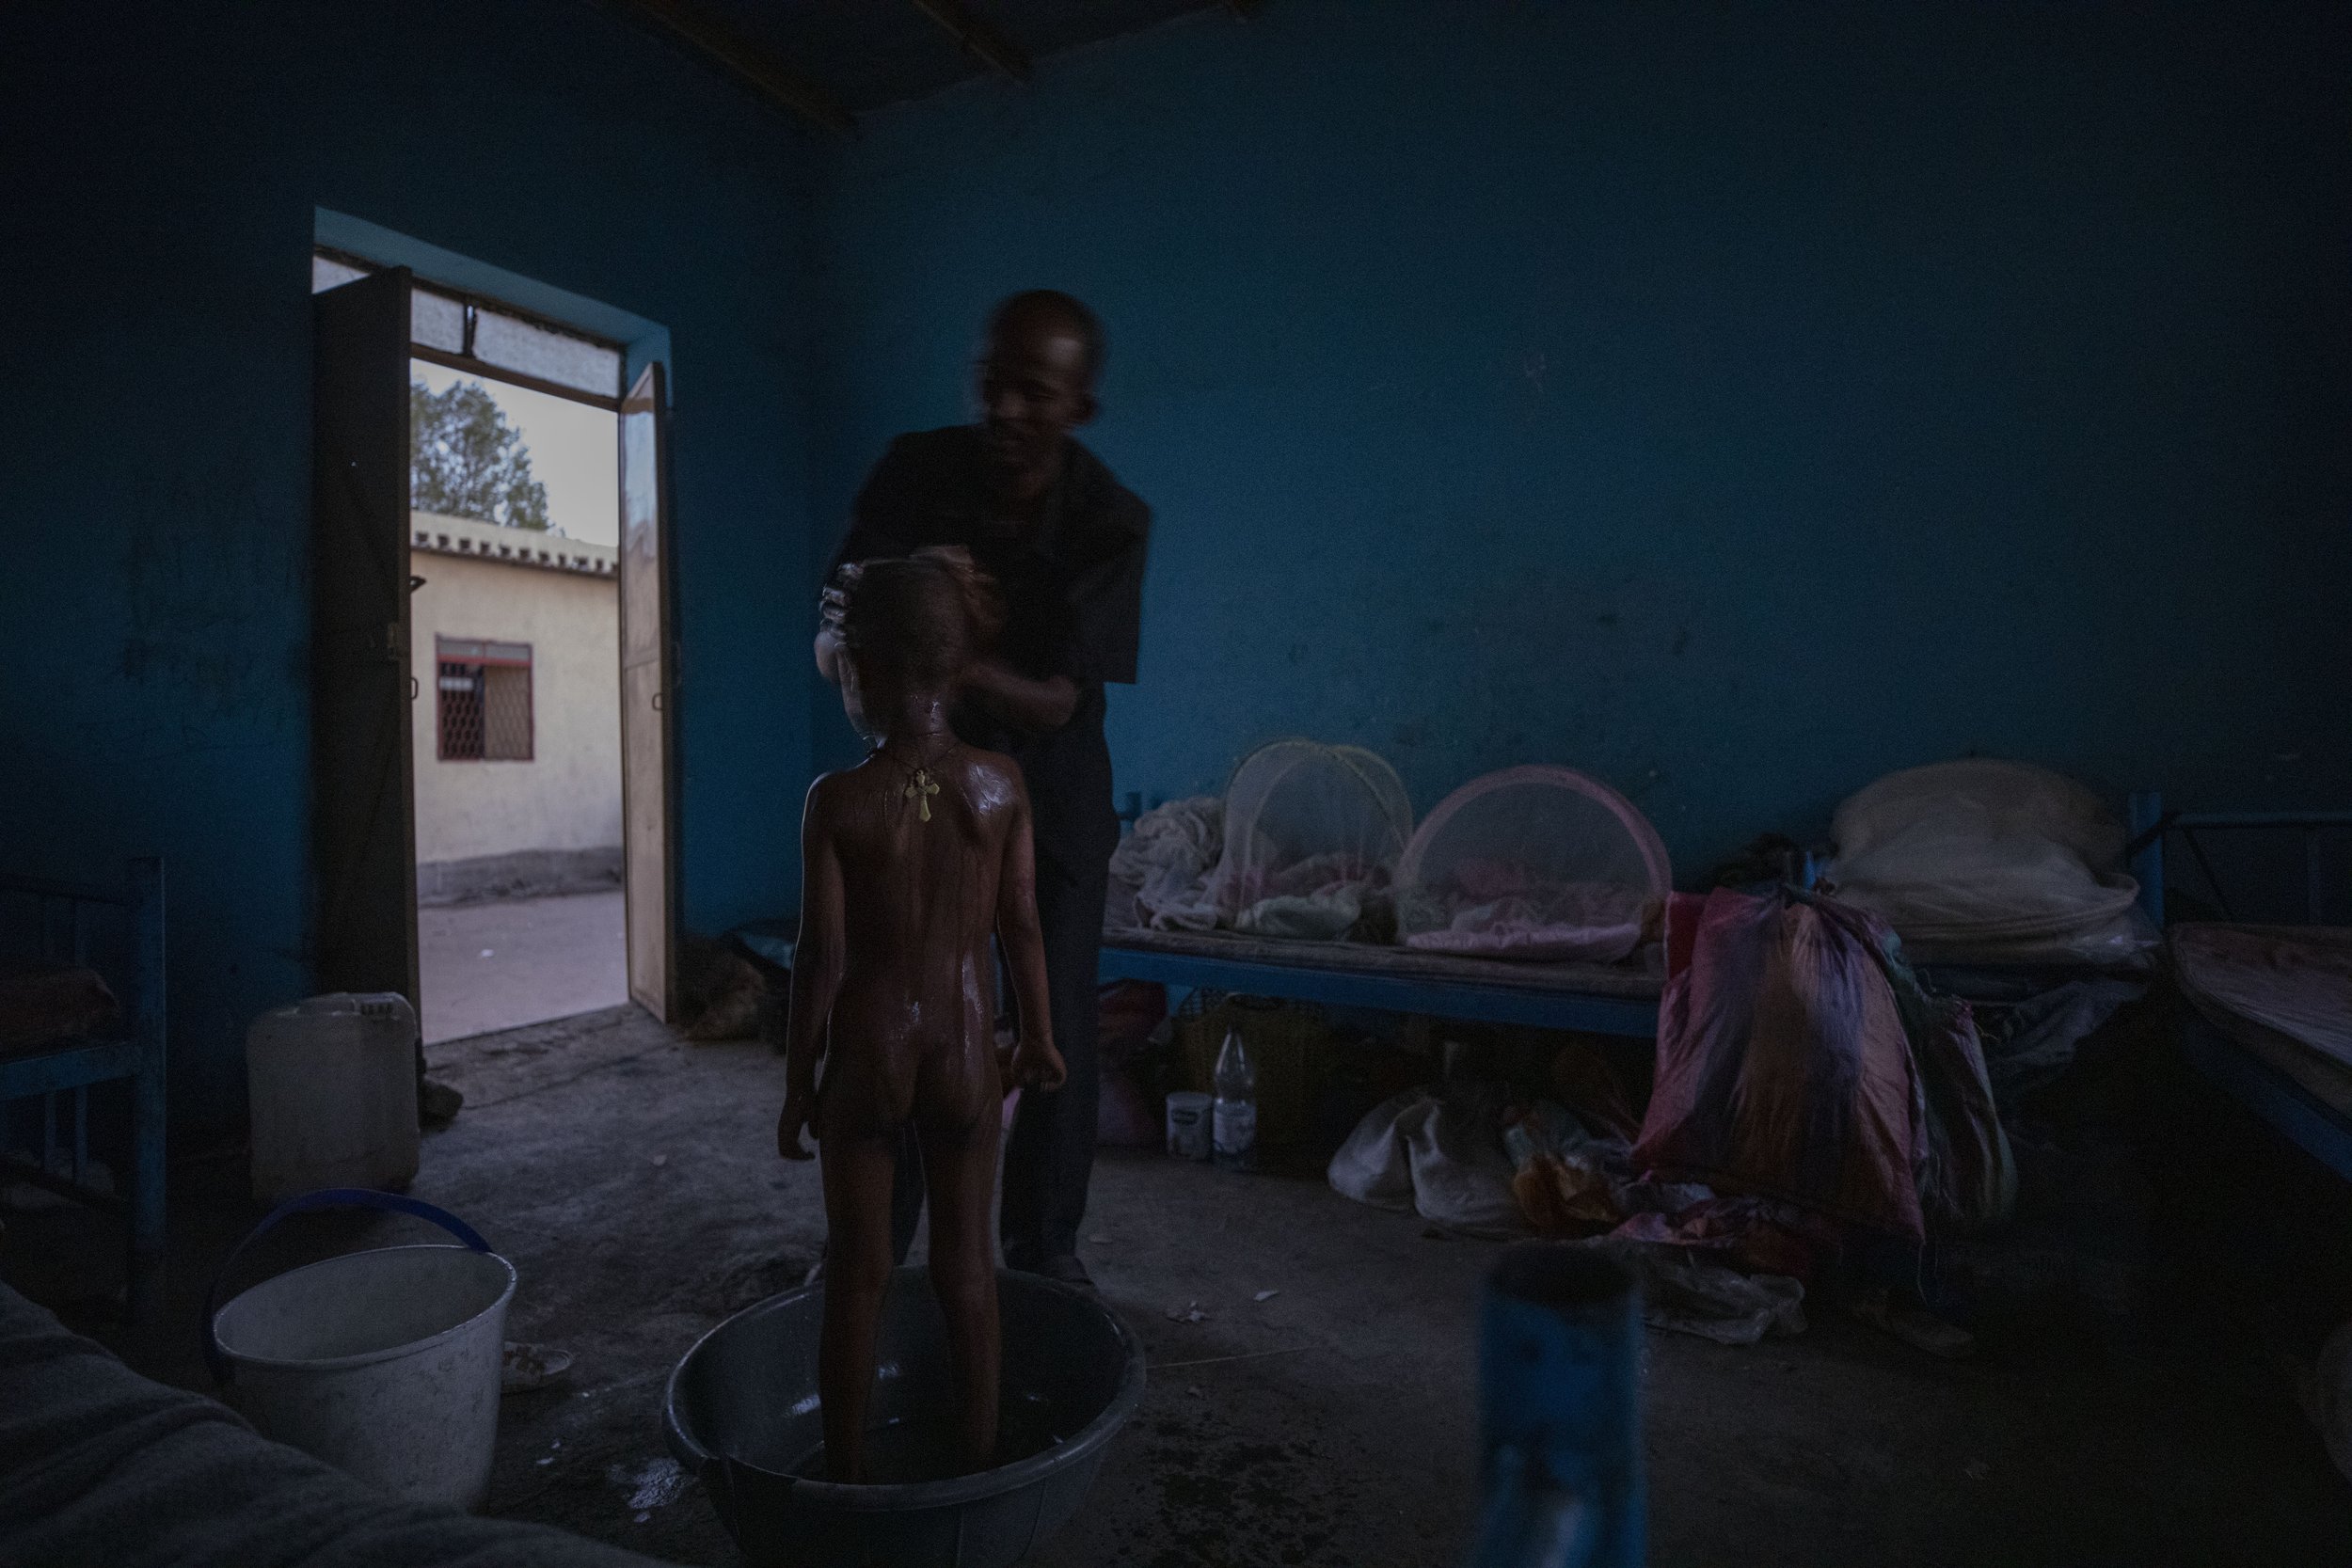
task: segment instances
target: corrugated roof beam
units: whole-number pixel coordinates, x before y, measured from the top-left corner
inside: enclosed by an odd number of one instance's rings
[[[654,20],[771,102],[839,134],[854,135],[856,122],[850,111],[823,87],[793,71],[764,49],[741,38],[728,24],[690,0],[621,0],[628,8]]]
[[[1033,72],[1028,55],[1002,32],[961,0],[914,0],[916,6],[956,39],[965,50],[1014,81],[1027,83]]]

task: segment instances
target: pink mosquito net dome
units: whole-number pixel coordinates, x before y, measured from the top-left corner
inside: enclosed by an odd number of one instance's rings
[[[1672,885],[1668,857],[1654,829],[1631,802],[1600,782],[1564,767],[1530,766],[1502,769],[1465,784],[1432,811],[1413,835],[1395,871],[1399,936],[1407,946],[1431,951],[1525,960],[1613,962],[1633,952]]]

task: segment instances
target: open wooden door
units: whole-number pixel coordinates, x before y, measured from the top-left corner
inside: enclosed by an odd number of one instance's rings
[[[313,295],[312,696],[313,852],[316,878],[315,978],[322,990],[398,991],[419,1004],[409,641],[409,273],[395,268]]]
[[[669,626],[670,559],[665,516],[667,490],[663,431],[665,402],[662,366],[649,364],[623,401],[621,443],[620,611],[622,734],[628,974],[630,996],[660,1021],[670,1019],[676,964],[675,838],[672,809],[673,664]]]

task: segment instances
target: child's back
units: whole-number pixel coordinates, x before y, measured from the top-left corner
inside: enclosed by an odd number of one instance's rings
[[[895,1130],[903,1121],[968,1123],[975,1115],[994,1115],[1000,1096],[994,1049],[995,981],[992,940],[998,927],[1009,841],[1027,830],[1027,804],[1016,766],[1008,757],[948,741],[902,757],[886,746],[854,768],[820,779],[810,794],[807,823],[824,836],[817,870],[839,878],[838,989],[829,1015],[832,1056],[816,1123],[820,1140],[834,1132]]]
[[[1028,800],[1011,760],[958,743],[946,722],[957,677],[972,654],[971,581],[951,564],[921,560],[868,563],[845,616],[845,707],[877,746],[865,763],[818,780],[809,792],[803,828],[803,892],[787,1045],[787,1096],[777,1132],[780,1152],[803,1159],[803,1130],[818,1136],[829,1232],[820,1379],[828,1474],[836,1481],[861,1480],[865,1415],[874,1372],[876,1326],[892,1268],[889,1212],[897,1153],[908,1126],[919,1137],[931,1215],[930,1273],[945,1314],[957,1377],[959,1442],[968,1466],[990,1464],[995,1440],[1000,1348],[991,1224],[1003,1082],[995,1053],[993,934],[1002,944],[1023,1030],[1009,1069],[1026,1087],[1052,1090],[1064,1073],[1050,1038]]]

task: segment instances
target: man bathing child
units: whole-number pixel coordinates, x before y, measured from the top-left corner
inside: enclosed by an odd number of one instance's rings
[[[993,588],[960,551],[932,549],[844,574],[842,701],[851,721],[874,745],[866,760],[812,784],[803,824],[803,894],[786,1052],[787,1090],[776,1134],[782,1155],[807,1160],[803,1130],[818,1142],[829,1236],[819,1374],[827,1474],[832,1481],[860,1481],[878,1323],[892,1270],[891,1197],[899,1137],[910,1125],[919,1140],[931,1215],[930,1276],[945,1317],[959,1397],[957,1436],[966,1468],[989,1467],[996,1446],[1001,1349],[992,1224],[1003,1095],[1015,1086],[1050,1091],[1066,1074],[1052,1040],[1042,940],[1036,908],[1030,802],[1013,760],[958,742],[948,724],[958,679],[1002,623]],[[995,1045],[993,936],[1001,944],[1021,1022],[1018,1045],[1001,1061]]]

